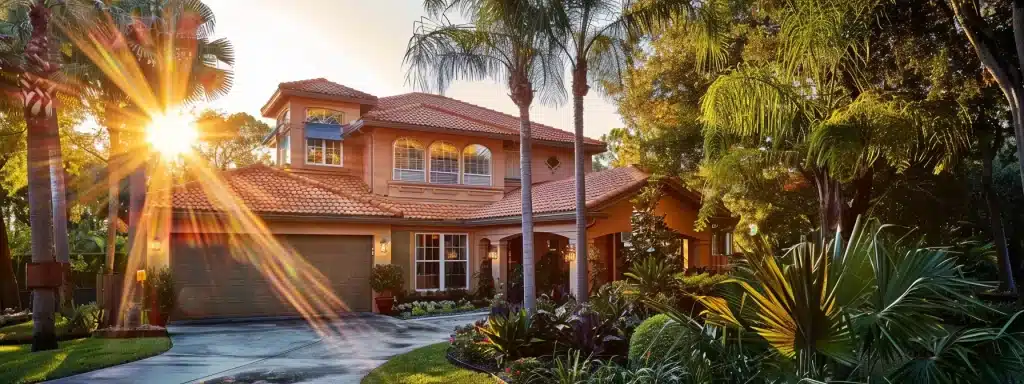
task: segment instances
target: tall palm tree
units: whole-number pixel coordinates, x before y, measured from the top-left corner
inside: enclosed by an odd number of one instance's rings
[[[586,193],[584,165],[586,153],[584,147],[583,99],[590,92],[589,77],[594,75],[600,80],[618,80],[625,66],[624,52],[622,48],[631,34],[636,35],[649,32],[653,27],[669,19],[678,12],[691,9],[688,2],[673,0],[662,0],[638,2],[630,0],[620,1],[598,0],[551,0],[548,25],[553,36],[553,42],[568,61],[571,70],[572,96],[575,140],[574,145],[577,244],[576,248],[577,288],[577,300],[586,301],[588,293],[586,218]]]
[[[520,121],[520,136],[523,258],[524,278],[524,306],[532,313],[535,309],[535,261],[533,228],[530,106],[533,102],[535,93],[539,93],[542,102],[559,103],[565,96],[562,81],[563,65],[552,44],[545,26],[544,5],[539,1],[492,0],[426,0],[423,5],[432,19],[417,23],[416,32],[409,42],[404,61],[409,66],[408,79],[422,89],[443,92],[454,80],[480,80],[488,78],[507,82],[510,97],[519,109]],[[447,17],[449,12],[459,12],[470,22],[466,24],[450,24]]]
[[[212,39],[216,19],[211,9],[199,0],[122,0],[101,8],[107,20],[100,31],[92,31],[93,43],[97,45],[78,59],[83,64],[76,75],[86,88],[102,101],[101,124],[107,128],[110,139],[108,167],[108,245],[106,257],[108,268],[113,266],[115,254],[114,248],[120,205],[120,180],[128,173],[129,183],[129,249],[135,246],[145,197],[146,180],[143,156],[133,157],[129,163],[125,153],[146,153],[135,151],[143,148],[143,128],[151,111],[143,111],[142,105],[167,109],[202,100],[209,100],[226,94],[232,86],[232,71],[225,68],[234,65],[234,49],[227,39]],[[127,79],[113,67],[98,65],[98,55],[109,53],[132,62],[118,64],[139,69],[140,78]],[[141,94],[133,87],[148,88],[151,94]],[[176,53],[173,60],[160,59],[172,51]],[[168,84],[168,76],[178,83]],[[115,298],[108,298],[107,302],[112,303]],[[107,308],[111,314],[115,308]]]

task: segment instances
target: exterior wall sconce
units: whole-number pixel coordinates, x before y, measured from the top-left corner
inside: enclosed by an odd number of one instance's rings
[[[147,275],[146,270],[142,269],[136,271],[136,278],[137,282],[142,283],[146,281],[147,277]]]
[[[163,249],[163,243],[158,239],[153,239],[153,240],[149,242],[149,249],[151,252],[158,253],[162,251]]]
[[[632,233],[630,232],[621,232],[620,234],[621,240],[625,248],[632,248]]]
[[[380,241],[380,251],[383,255],[383,253],[387,253],[390,243],[389,239],[388,238],[384,238],[382,237]]]
[[[498,256],[498,251],[497,247],[493,245],[489,247],[487,255],[488,259],[493,260],[498,260],[499,254]]]
[[[574,262],[577,256],[576,253],[576,245],[571,243],[566,246],[564,251],[563,256],[566,262]]]

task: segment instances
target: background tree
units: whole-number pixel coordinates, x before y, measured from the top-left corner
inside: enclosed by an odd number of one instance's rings
[[[428,14],[436,20],[417,23],[416,32],[410,40],[404,62],[409,65],[408,80],[424,90],[442,92],[455,80],[480,80],[488,78],[507,82],[511,99],[519,109],[520,125],[520,136],[524,294],[524,305],[531,314],[536,308],[534,236],[533,236],[531,123],[529,109],[537,92],[543,102],[558,103],[565,97],[562,81],[564,66],[556,53],[545,24],[545,9],[537,2],[504,0],[426,0],[424,4]],[[452,24],[447,21],[447,12],[460,12],[469,24]]]
[[[270,154],[262,149],[262,141],[271,131],[271,126],[244,112],[236,113],[229,115],[223,112],[211,110],[204,110],[198,117],[196,122],[199,132],[199,137],[194,149],[199,157],[207,160],[210,166],[220,170],[242,167],[257,163],[270,164]]]

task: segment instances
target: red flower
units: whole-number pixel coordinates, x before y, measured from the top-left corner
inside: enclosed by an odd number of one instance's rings
[[[506,368],[505,372],[507,373],[511,373],[511,368]]]

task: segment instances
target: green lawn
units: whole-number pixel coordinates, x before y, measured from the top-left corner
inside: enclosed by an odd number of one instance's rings
[[[449,343],[439,343],[417,349],[405,354],[397,356],[372,371],[362,380],[362,384],[430,384],[434,383],[471,384],[485,383],[492,384],[497,381],[489,375],[471,371],[457,367],[449,363],[445,355]]]
[[[31,345],[0,346],[0,383],[31,383],[58,378],[120,364],[160,354],[170,348],[171,344],[167,337],[158,338],[122,339],[110,339],[88,338],[69,341],[60,343],[60,348],[56,350],[31,353]]]
[[[31,338],[34,324],[30,319],[30,321],[18,324],[0,328],[0,340],[23,339],[27,340]],[[67,321],[63,316],[56,316],[56,331],[58,336],[64,334],[65,330],[65,325]]]

